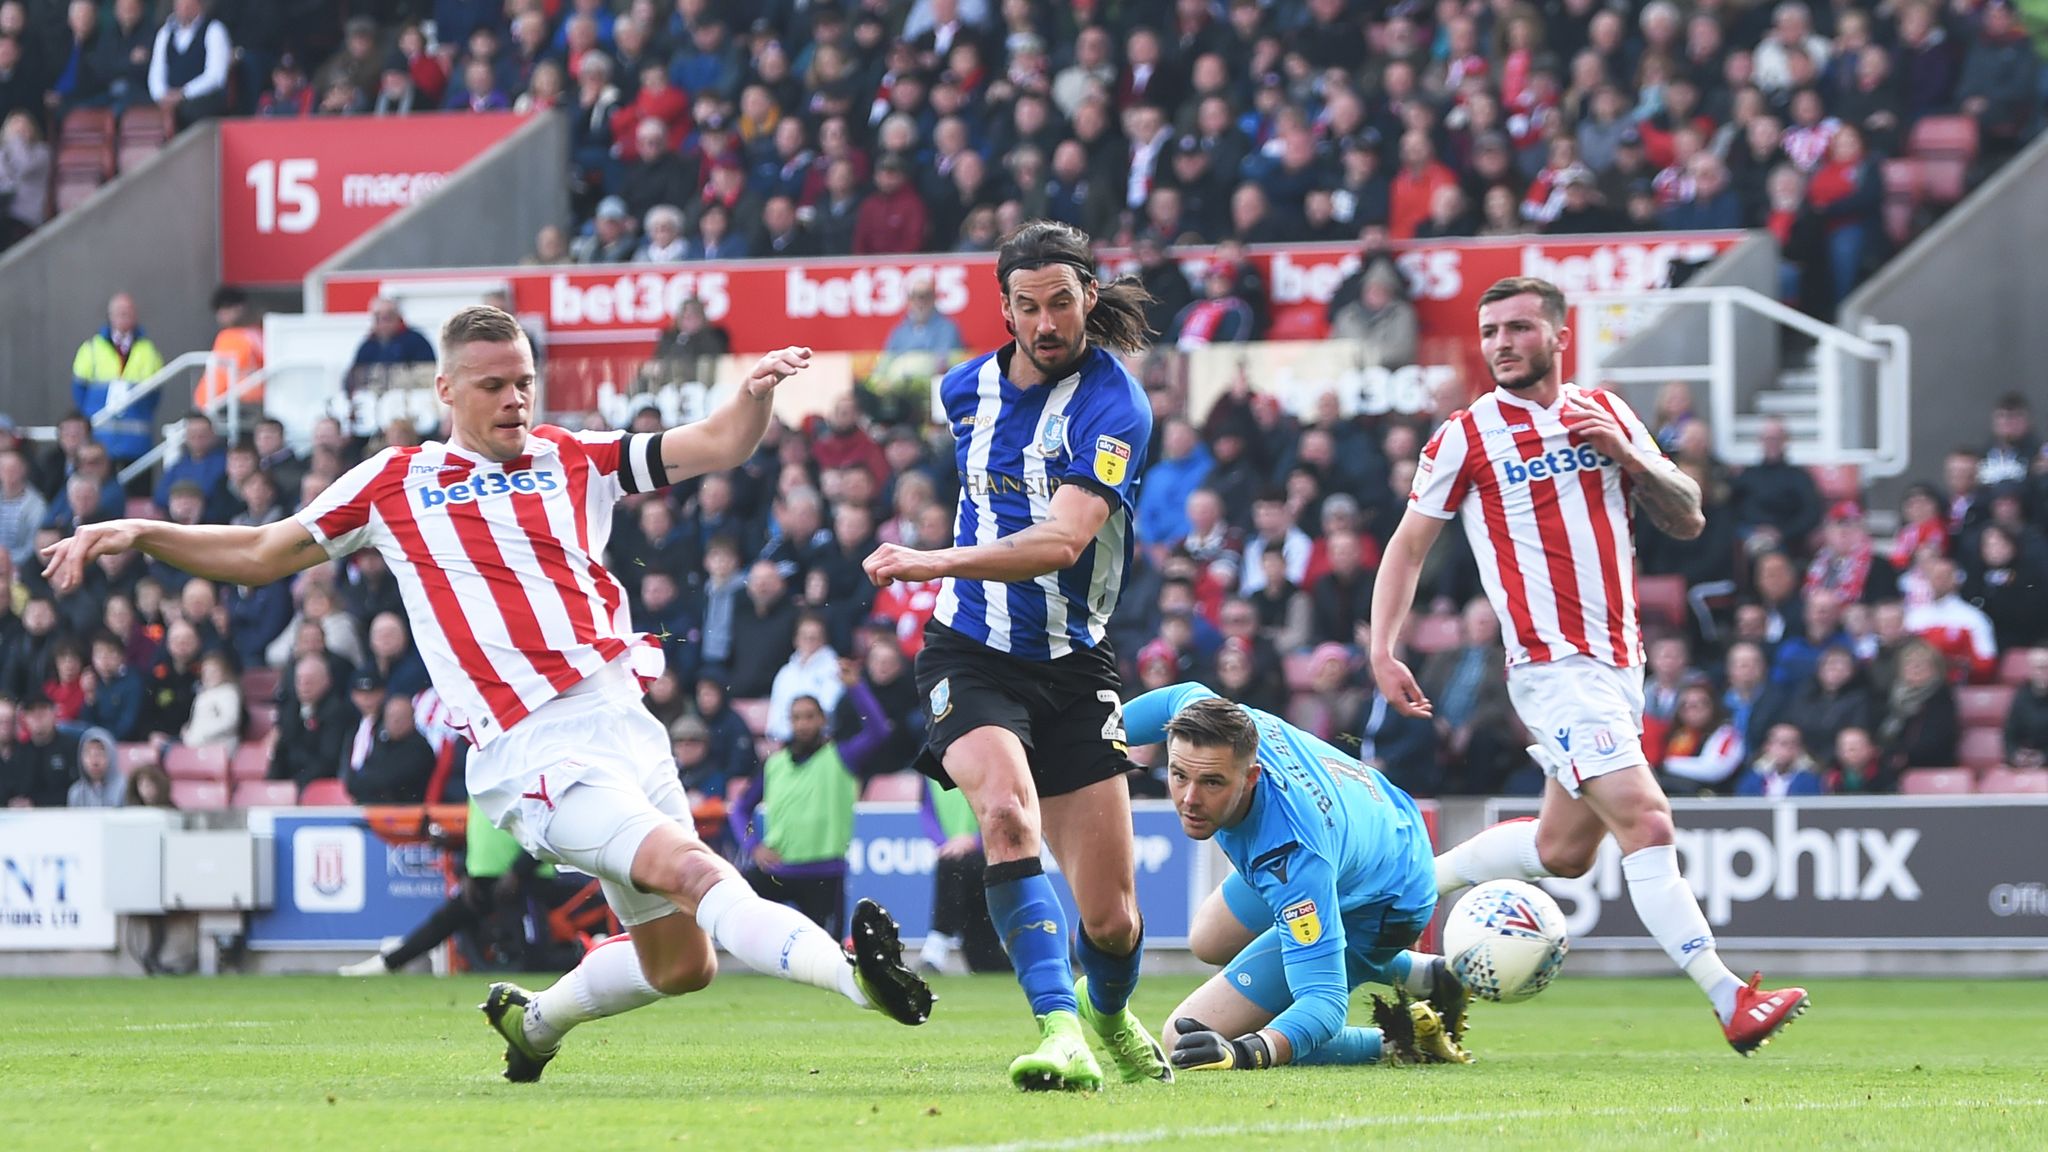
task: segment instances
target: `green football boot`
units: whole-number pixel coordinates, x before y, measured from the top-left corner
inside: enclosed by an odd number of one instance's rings
[[[538,1081],[546,1064],[559,1052],[559,1047],[542,1051],[525,1036],[523,1026],[525,1011],[534,994],[509,981],[491,984],[485,1003],[479,1006],[490,1024],[506,1041],[504,1077],[509,1081],[523,1083]]]
[[[1042,1039],[1037,1049],[1014,1060],[1009,1069],[1010,1078],[1018,1088],[1028,1091],[1077,1090],[1096,1091],[1102,1087],[1102,1071],[1087,1042],[1077,1015],[1062,1009],[1038,1017]]]
[[[1110,1057],[1123,1083],[1136,1083],[1151,1079],[1171,1084],[1175,1078],[1174,1071],[1161,1046],[1127,1006],[1115,1014],[1100,1013],[1091,1003],[1085,975],[1077,981],[1075,990],[1081,1019],[1086,1022],[1109,1051]]]

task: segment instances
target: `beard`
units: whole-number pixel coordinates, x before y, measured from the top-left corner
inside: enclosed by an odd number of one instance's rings
[[[1073,346],[1063,341],[1055,347],[1042,348],[1018,338],[1018,347],[1036,370],[1049,381],[1057,381],[1069,373],[1076,365],[1087,348],[1085,335]]]
[[[1496,384],[1511,391],[1523,391],[1535,386],[1548,378],[1553,370],[1555,362],[1554,356],[1546,350],[1526,356],[1522,361],[1519,372],[1504,373],[1497,365],[1489,363],[1488,367]]]

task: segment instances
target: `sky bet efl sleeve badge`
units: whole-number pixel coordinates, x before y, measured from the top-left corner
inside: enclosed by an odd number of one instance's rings
[[[1281,918],[1296,943],[1304,946],[1316,943],[1321,938],[1321,927],[1317,907],[1313,900],[1304,900],[1289,905],[1282,910]]]
[[[1131,446],[1123,441],[1107,435],[1098,437],[1093,468],[1095,477],[1103,483],[1112,487],[1120,486],[1125,479],[1131,454]]]

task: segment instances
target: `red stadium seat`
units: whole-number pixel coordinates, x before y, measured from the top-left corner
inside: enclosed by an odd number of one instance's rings
[[[275,730],[279,709],[275,703],[246,703],[248,719],[245,735],[251,741],[260,740],[270,735]]]
[[[174,806],[180,810],[193,811],[217,811],[228,807],[229,793],[225,783],[217,780],[174,779],[171,784],[170,797]]]
[[[1910,159],[1886,160],[1882,167],[1884,183],[1883,217],[1887,235],[1895,245],[1902,246],[1910,240],[1917,226],[1922,178],[1918,162]]]
[[[1958,743],[1957,759],[1960,764],[1970,769],[1983,769],[2001,765],[2004,761],[2004,740],[2002,731],[1996,727],[1966,727]]]
[[[1975,791],[1975,774],[1968,768],[1929,768],[1908,770],[1900,776],[1900,793],[1910,795],[1967,795]]]
[[[764,735],[769,713],[769,700],[761,698],[752,699],[735,699],[730,701],[730,706],[755,736]]]
[[[1854,464],[1815,464],[1806,468],[1825,502],[1853,501],[1861,503],[1863,496],[1863,486],[1859,467]]]
[[[153,106],[139,106],[128,110],[119,120],[118,135],[121,140],[143,140],[161,144],[167,141],[166,125],[161,111]]]
[[[1946,206],[1959,202],[1966,195],[1967,160],[1943,157],[1931,157],[1920,160],[1921,189],[1924,197],[1929,203]]]
[[[2003,725],[2017,689],[2012,685],[1995,684],[1989,685],[1960,686],[1957,690],[1957,702],[1960,723],[1965,726],[1998,727]]]
[[[2027,681],[2027,667],[2032,649],[2019,648],[2007,651],[2002,657],[1999,668],[1999,681],[2004,684],[2017,686]]]
[[[278,671],[266,666],[244,670],[241,677],[245,704],[273,701],[276,696],[280,678]]]
[[[299,795],[298,801],[301,806],[352,806],[353,802],[341,781],[335,778],[322,778],[310,782]]]
[[[115,124],[112,112],[110,108],[81,106],[70,109],[63,118],[61,132],[66,137],[76,136],[80,138],[103,137],[113,135]],[[161,115],[157,114],[160,122]]]
[[[156,763],[157,759],[155,751],[148,743],[120,743],[116,749],[116,763],[120,771],[125,775],[131,775],[142,766]]]
[[[1290,692],[1299,692],[1308,690],[1313,684],[1313,667],[1310,653],[1288,653],[1283,660],[1283,665],[1286,685]]]
[[[1646,626],[1654,622],[1673,633],[1684,630],[1687,609],[1686,596],[1686,585],[1683,577],[1678,575],[1645,575],[1638,577],[1636,598],[1640,617]]]
[[[83,204],[97,192],[101,183],[100,178],[87,174],[68,173],[59,171],[53,190],[53,206],[55,211],[60,214]]]
[[[912,770],[875,776],[867,783],[862,796],[863,801],[918,802],[926,778]]]
[[[757,759],[763,763],[781,747],[780,743],[765,737],[757,737],[755,741],[755,748]]]
[[[264,806],[294,806],[297,802],[297,788],[293,781],[244,780],[235,785],[232,795],[232,807],[241,808]]]
[[[164,758],[165,771],[173,781],[194,780],[223,781],[227,778],[228,758],[226,751],[218,747],[198,748],[182,745],[171,745],[166,750]]]
[[[115,171],[120,174],[126,174],[137,170],[162,151],[163,146],[160,142],[124,138],[118,144],[115,151]]]
[[[2014,768],[1999,766],[1987,769],[1978,782],[1979,793],[2006,794],[2048,794],[2048,768]]]
[[[270,750],[267,744],[253,740],[243,742],[235,749],[230,758],[228,768],[229,779],[236,782],[245,782],[263,779],[267,774],[270,758]]]
[[[1979,147],[1979,132],[1976,118],[1967,115],[1926,116],[1916,122],[1909,135],[1907,151],[1913,156],[1955,159],[1967,162],[1976,159]]]
[[[1460,641],[1459,620],[1455,615],[1427,615],[1413,618],[1413,624],[1409,643],[1415,652],[1426,655],[1449,650],[1458,646]]]

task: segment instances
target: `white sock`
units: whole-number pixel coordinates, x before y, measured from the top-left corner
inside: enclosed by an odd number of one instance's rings
[[[1412,996],[1428,997],[1434,990],[1438,973],[1445,963],[1443,957],[1407,950],[1401,955],[1407,962],[1407,968],[1396,984],[1400,989]]]
[[[613,937],[587,953],[577,967],[547,989],[537,994],[525,1013],[524,1027],[527,1037],[544,1051],[554,1048],[571,1028],[581,1023],[629,1011],[664,998],[646,979],[635,948],[627,935]]]
[[[921,950],[921,959],[935,968],[943,968],[950,959],[953,952],[959,945],[959,941],[951,935],[932,931],[927,934]]]
[[[1524,819],[1493,825],[1436,858],[1437,891],[1440,898],[1466,886],[1496,879],[1536,880],[1552,875],[1542,864],[1536,845],[1538,821]]]
[[[842,945],[802,913],[759,897],[744,880],[735,875],[715,885],[700,901],[697,916],[699,925],[722,948],[756,971],[841,993],[858,1006],[869,1006],[859,989]]]
[[[1697,900],[1679,872],[1675,846],[1664,845],[1642,849],[1623,858],[1622,864],[1633,907],[1643,924],[1676,964],[1707,994],[1723,1024],[1732,1019],[1739,978],[1720,960],[1711,930]]]

